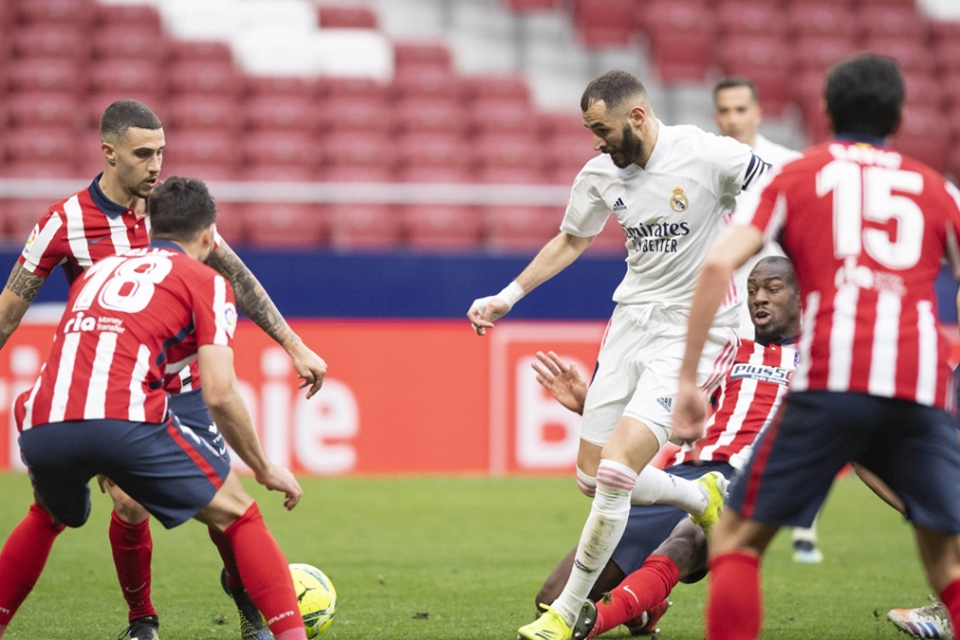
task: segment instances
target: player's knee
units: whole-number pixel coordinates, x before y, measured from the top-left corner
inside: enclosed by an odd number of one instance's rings
[[[138,524],[146,520],[150,516],[145,508],[125,493],[111,491],[111,497],[113,501],[114,510],[119,518],[124,522],[130,524]]]
[[[578,487],[582,493],[588,497],[593,498],[596,493],[597,480],[595,476],[590,476],[584,472],[578,467],[576,470],[576,475]]]

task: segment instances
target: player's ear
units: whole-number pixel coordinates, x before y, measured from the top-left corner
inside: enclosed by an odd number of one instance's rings
[[[641,127],[646,119],[646,112],[643,107],[638,105],[631,108],[628,114],[629,121],[637,128]]]
[[[116,166],[116,151],[114,145],[106,141],[101,141],[101,150],[106,160],[106,162],[112,166]]]

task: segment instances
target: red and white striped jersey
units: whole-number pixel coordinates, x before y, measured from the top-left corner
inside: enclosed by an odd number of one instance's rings
[[[696,443],[696,457],[692,448],[685,445],[670,464],[695,461],[729,462],[734,468],[741,468],[750,454],[752,444],[758,435],[773,419],[787,393],[789,383],[797,368],[798,352],[794,344],[771,344],[766,346],[750,341],[743,341],[737,352],[734,363],[720,390],[718,409],[708,421],[704,437]]]
[[[150,216],[138,216],[135,211],[112,202],[99,187],[100,173],[88,187],[53,205],[34,227],[17,261],[28,271],[38,276],[47,277],[59,266],[63,267],[68,283],[72,283],[85,270],[103,258],[130,250],[149,246]],[[169,394],[199,388],[199,369],[194,366],[182,371],[179,377],[170,380],[167,387]],[[219,242],[219,237],[215,235],[215,247]]]
[[[185,254],[172,242],[156,241],[151,246],[102,259],[72,284],[65,313],[56,332],[53,348],[26,403],[25,429],[52,422],[104,419],[162,423],[167,411],[167,395],[163,383],[192,362],[200,345],[231,345],[237,317],[232,289],[221,275]]]
[[[776,237],[793,262],[804,299],[799,348],[801,362],[791,388],[796,391],[813,390],[865,393],[914,401],[922,405],[946,407],[950,375],[946,342],[939,330],[934,283],[949,245],[955,246],[960,220],[960,193],[931,168],[889,149],[869,143],[838,140],[811,148],[800,159],[773,173],[755,208],[738,211],[734,223],[756,225],[768,239]]]

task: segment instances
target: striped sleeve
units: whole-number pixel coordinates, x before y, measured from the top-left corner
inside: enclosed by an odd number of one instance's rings
[[[745,190],[749,189],[751,185],[759,181],[762,176],[771,169],[771,164],[766,162],[755,154],[752,153],[746,170],[741,188]]]

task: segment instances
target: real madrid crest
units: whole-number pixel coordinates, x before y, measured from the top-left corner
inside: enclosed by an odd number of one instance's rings
[[[670,206],[675,212],[682,213],[688,208],[688,200],[684,193],[683,189],[680,187],[676,187],[673,191],[670,201]]]

